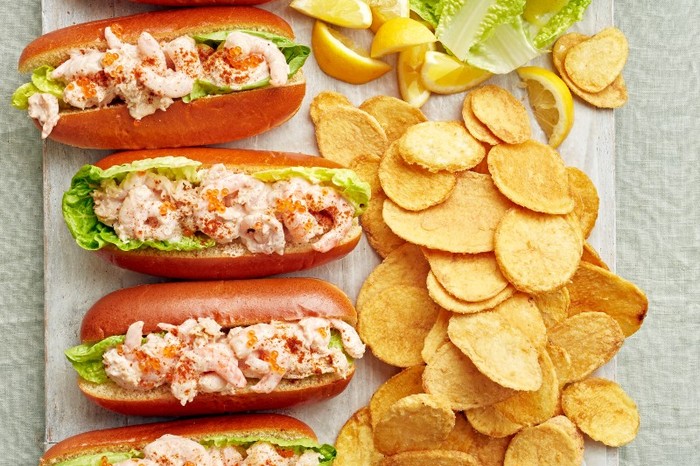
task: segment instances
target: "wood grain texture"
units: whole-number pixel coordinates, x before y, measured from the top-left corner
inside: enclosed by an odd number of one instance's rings
[[[145,419],[123,417],[104,411],[83,398],[75,383],[75,374],[63,356],[63,350],[77,343],[81,319],[85,311],[104,294],[119,288],[152,281],[156,279],[114,268],[96,256],[77,247],[63,224],[60,207],[62,193],[69,185],[71,177],[83,164],[95,162],[107,153],[100,151],[86,151],[47,141],[44,148],[46,353],[46,443],[51,444],[82,431],[146,422]],[[601,205],[598,221],[589,240],[599,251],[603,259],[614,269],[615,249],[614,120],[613,111],[595,109],[576,99],[576,122],[569,137],[559,149],[566,163],[583,169],[591,178],[599,190]],[[317,153],[312,125],[308,115],[310,101],[320,90],[329,89],[344,93],[357,106],[367,98],[382,93],[398,97],[395,73],[390,73],[368,85],[356,86],[333,80],[319,70],[312,55],[304,68],[308,84],[307,93],[299,113],[286,124],[262,135],[233,143],[226,146]],[[358,365],[356,376],[347,390],[337,398],[314,405],[283,411],[310,424],[323,442],[333,442],[339,429],[355,410],[366,404],[377,386],[396,371],[368,354]],[[154,7],[130,3],[125,0],[43,0],[43,27],[47,31],[84,21],[145,11]],[[343,260],[293,275],[319,277],[336,284],[354,300],[363,280],[380,260],[363,238],[359,246]],[[433,96],[423,109],[428,117],[435,120],[459,119],[464,93],[452,96]],[[612,24],[612,0],[598,0],[589,7],[584,20],[573,29],[585,33],[592,33]],[[282,16],[293,25],[298,41],[309,45],[313,21],[288,8],[288,2],[278,1],[262,6]],[[618,464],[617,450],[591,443],[586,445],[586,466],[613,466]],[[512,74],[491,79],[492,83],[507,87],[522,101],[526,101],[525,90],[520,88],[517,76]],[[616,378],[614,361],[597,373],[608,378]],[[551,68],[549,56],[538,58],[534,64]],[[545,138],[532,118],[534,137],[542,142]],[[368,44],[368,36],[359,31],[355,36]]]

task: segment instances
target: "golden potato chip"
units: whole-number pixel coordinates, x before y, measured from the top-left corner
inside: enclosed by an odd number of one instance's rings
[[[521,143],[529,139],[531,135],[530,121],[527,111],[521,102],[505,89],[494,85],[487,85],[476,89],[471,92],[471,109],[477,119],[481,122],[499,139],[509,144],[516,144]]]
[[[473,137],[480,141],[493,146],[503,142],[494,135],[489,128],[480,121],[473,113],[471,105],[471,93],[466,95],[463,105],[462,114],[466,128]]]
[[[562,36],[556,41],[552,49],[552,60],[555,68],[570,90],[583,100],[594,106],[601,108],[618,108],[625,104],[628,98],[626,85],[621,74],[617,76],[613,83],[598,93],[589,93],[578,87],[570,78],[564,68],[564,60],[567,53],[571,47],[586,40],[588,36],[576,33],[570,33]]]
[[[516,390],[533,391],[539,389],[542,383],[542,373],[538,358],[538,353],[527,336],[508,322],[498,313],[488,311],[475,314],[453,315],[448,326],[448,334],[452,342],[464,353],[468,356],[480,372],[499,385]]]
[[[576,271],[581,257],[582,245],[580,236],[565,217],[532,212],[515,207],[507,213],[499,224],[495,234],[495,251],[497,260],[504,276],[519,290],[535,294],[555,290],[566,284]]]
[[[395,141],[384,154],[379,167],[379,177],[382,189],[389,198],[402,208],[413,211],[418,211],[442,203],[450,196],[456,185],[457,179],[455,174],[447,171],[433,172],[427,170],[418,165],[413,165],[405,162],[398,152],[398,146]]]
[[[553,214],[566,214],[574,210],[574,201],[569,193],[569,183],[566,168],[560,156],[552,147],[532,140],[516,145],[504,144],[493,147],[490,151],[488,157],[489,170],[499,191],[516,204],[538,212]]]
[[[581,466],[583,459],[583,437],[572,425],[573,429],[563,427],[566,422],[571,423],[564,416],[557,416],[537,426],[525,428],[513,437],[506,452],[504,466],[523,466],[527,465],[548,466]]]
[[[559,384],[560,390],[568,383],[571,381],[571,372],[572,362],[571,357],[565,349],[549,342],[546,346],[546,350],[549,355],[555,370]]]
[[[510,436],[521,430],[524,426],[514,422],[509,419],[504,415],[493,405],[474,409],[466,411],[466,415],[473,428],[479,432],[485,435],[496,438],[502,438]]]
[[[442,251],[423,248],[423,252],[430,265],[433,274],[444,288],[452,295],[459,299],[466,301],[482,301],[494,297],[508,286],[508,282],[501,273],[493,253],[469,254],[456,254]]]
[[[402,136],[408,128],[416,124],[427,121],[426,117],[421,110],[398,98],[380,95],[369,98],[358,107],[362,110],[375,117],[384,130],[390,143],[394,142]]]
[[[509,298],[515,293],[515,289],[509,285],[495,296],[489,299],[483,301],[471,302],[460,300],[447,292],[437,280],[431,271],[428,275],[426,282],[429,295],[435,302],[445,309],[456,313],[465,314],[469,314],[491,309]]]
[[[399,145],[399,152],[405,161],[411,164],[416,164],[430,171],[461,171],[474,167],[485,157],[485,149],[478,141],[471,136],[460,122],[454,121],[428,121],[410,127],[398,141]]]
[[[598,253],[589,242],[585,242],[583,247],[583,251],[581,259],[583,261],[604,269],[609,270],[608,266],[602,259]]]
[[[542,384],[538,390],[530,392],[519,392],[510,398],[495,404],[494,408],[511,421],[519,425],[528,426],[539,424],[554,416],[559,400],[560,390],[555,368],[547,352],[542,350],[539,358],[542,374]]]
[[[370,400],[369,407],[371,415],[372,427],[376,426],[377,423],[394,403],[400,399],[410,395],[424,393],[422,382],[422,378],[425,366],[419,365],[407,368],[393,376],[383,383],[372,396]]]
[[[539,310],[546,328],[548,329],[556,325],[564,320],[568,317],[568,310],[570,303],[570,298],[568,290],[565,286],[560,289],[535,295],[533,296],[535,304]]]
[[[334,461],[334,466],[371,466],[378,465],[381,460],[384,456],[375,449],[369,409],[368,407],[364,407],[359,410],[344,424],[339,433],[336,440],[335,445],[337,452],[337,456]]]
[[[373,155],[381,157],[388,146],[388,141],[384,131],[375,118],[363,111],[353,107],[343,106],[335,106],[324,111],[316,126],[316,139],[321,156],[345,166],[349,166],[353,159],[361,155]]]
[[[588,176],[582,171],[577,168],[569,166],[566,169],[568,175],[569,191],[574,203],[574,212],[579,222],[584,237],[587,238],[592,230],[598,217],[599,203],[599,198],[596,187]]]
[[[310,115],[312,122],[316,125],[322,117],[322,114],[327,110],[339,106],[354,107],[352,103],[342,94],[332,91],[322,91],[313,98],[310,105]]]
[[[359,292],[356,303],[356,307],[359,314],[363,311],[367,302],[378,292],[396,285],[409,285],[419,287],[424,286],[429,270],[429,265],[418,246],[410,244],[404,244],[390,253],[368,276],[364,282]]]
[[[400,367],[407,367],[423,363],[421,352],[425,338],[436,320],[440,309],[438,305],[431,300],[425,288],[406,285],[395,285],[377,292],[364,306],[359,314],[358,329],[361,337],[377,358],[389,364]]]
[[[448,450],[461,451],[466,453],[470,452],[473,446],[474,442],[473,428],[469,423],[463,413],[456,412],[455,415],[455,426],[445,439],[435,445],[432,449],[439,450]]]
[[[389,198],[381,190],[377,193],[373,193],[366,210],[360,215],[360,222],[370,246],[384,259],[393,251],[406,243],[406,241],[394,233],[385,222],[383,216],[383,209],[384,201]]]
[[[582,312],[593,311],[603,312],[614,318],[620,326],[625,336],[628,337],[636,332],[641,326],[648,310],[648,300],[644,293],[632,283],[607,270],[582,261],[568,286],[571,298],[571,304],[569,310],[569,315],[574,315]]]
[[[444,309],[440,309],[437,319],[425,339],[421,353],[422,358],[426,363],[433,357],[440,347],[449,342],[449,338],[447,334],[447,327],[452,313]]]
[[[458,254],[442,251],[423,248],[424,253],[431,267],[431,271],[440,283],[450,294],[459,299],[472,302],[485,300],[494,297],[506,288],[510,284],[501,273],[493,253],[465,254]]]
[[[640,418],[636,404],[618,384],[609,380],[598,378],[590,378],[567,386],[562,395],[562,406],[566,416],[578,426],[588,436],[609,446],[618,447],[631,442],[636,436],[639,428]]]
[[[589,376],[594,371],[605,364],[618,352],[624,341],[624,334],[615,320],[603,312],[585,312],[568,318],[558,325],[550,329],[548,334],[549,342],[564,349],[570,355],[571,363],[569,375],[569,381],[577,381]]]
[[[407,241],[430,248],[457,253],[478,253],[492,251],[494,246],[494,232],[504,214],[513,204],[498,191],[489,176],[472,172],[463,172],[458,176],[457,185],[448,199],[440,204],[418,212],[412,212],[401,208],[391,201],[385,201],[383,213],[384,219],[393,232]]]
[[[378,421],[374,429],[374,442],[377,450],[387,455],[393,455],[400,452],[431,449],[436,443],[445,439],[455,426],[455,415],[451,409],[448,400],[438,396],[426,394],[415,394],[400,399],[393,404],[389,408]]]
[[[452,450],[438,450],[410,451],[404,452],[384,458],[380,465],[381,466],[482,466],[472,455],[464,452]]]
[[[625,64],[629,53],[627,40],[623,33],[615,27],[610,27],[604,29],[590,38],[572,47],[567,53],[564,60],[565,72],[577,86],[587,92],[596,93],[601,91],[610,85],[620,75]]]
[[[503,466],[504,457],[509,443],[512,437],[494,438],[482,434],[473,430],[474,439],[469,453],[476,457],[480,466]]]
[[[444,396],[448,399],[453,410],[464,410],[489,405],[513,396],[515,392],[497,384],[481,373],[468,357],[452,343],[447,343],[440,347],[437,352],[427,365],[423,374],[423,386],[427,393]]]
[[[363,181],[369,183],[371,190],[371,195],[374,196],[382,191],[378,173],[381,159],[380,157],[373,154],[364,154],[354,158],[349,166]]]
[[[491,176],[490,175],[490,173],[488,169],[488,154],[482,161],[471,169],[471,171]],[[485,151],[488,153],[490,150],[491,146],[486,147],[486,144],[485,147]]]
[[[546,344],[547,338],[546,334],[547,330],[540,312],[531,296],[521,293],[516,293],[515,295],[495,307],[492,312],[498,313],[505,321],[525,334],[536,348],[542,348]]]

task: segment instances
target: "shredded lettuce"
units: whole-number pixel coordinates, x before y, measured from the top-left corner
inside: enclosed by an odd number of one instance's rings
[[[49,74],[55,69],[49,66],[42,66],[34,70],[31,77],[31,83],[25,83],[16,90],[12,97],[12,105],[16,108],[23,110],[27,110],[29,97],[36,93],[47,93],[53,95],[59,99],[63,99],[63,93],[65,86],[61,83],[52,79]]]
[[[591,0],[566,0],[552,5],[554,10],[533,23],[526,20],[532,16],[524,14],[529,0],[410,0],[411,10],[436,27],[435,34],[446,50],[460,60],[495,74],[505,74],[523,65],[543,53],[557,38],[582,17]]]
[[[172,179],[184,179],[195,183],[199,181],[197,169],[202,163],[182,157],[167,156],[157,158],[141,160],[103,170],[93,165],[84,165],[73,178],[69,190],[64,193],[62,203],[63,216],[68,228],[78,245],[87,250],[97,250],[109,244],[113,245],[123,251],[128,251],[148,247],[164,251],[188,251],[199,250],[215,246],[215,240],[202,236],[183,237],[176,241],[135,240],[121,240],[112,228],[100,222],[94,212],[94,203],[91,193],[104,183],[115,184],[121,181],[130,173],[149,170]],[[368,183],[361,181],[353,171],[346,169],[335,169],[319,167],[289,167],[258,172],[254,176],[262,181],[268,182],[286,180],[295,177],[302,177],[312,182],[333,185],[356,208],[356,215],[360,215],[366,207],[370,197],[370,188]]]
[[[288,77],[292,77],[303,66],[310,53],[310,48],[303,45],[297,44],[289,39],[275,34],[260,31],[248,30],[241,30],[239,31],[271,41],[278,47],[285,57],[290,69]],[[236,91],[229,86],[218,86],[210,82],[203,80],[196,80],[193,89],[189,95],[183,97],[183,101],[188,102],[210,95],[214,95],[227,94]],[[192,36],[196,42],[203,43],[215,48],[225,41],[228,35],[232,31],[218,31],[213,33],[197,35]],[[248,90],[266,86],[269,82],[269,78],[242,87],[237,90]]]

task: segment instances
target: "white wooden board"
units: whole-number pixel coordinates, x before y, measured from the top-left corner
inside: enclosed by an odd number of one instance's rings
[[[144,418],[130,418],[102,410],[82,397],[75,383],[76,375],[63,356],[63,350],[78,343],[78,333],[83,313],[101,296],[116,289],[158,279],[117,269],[77,246],[63,224],[60,208],[62,194],[69,185],[71,177],[83,164],[93,162],[104,156],[107,152],[82,150],[47,141],[44,148],[45,270],[46,420],[46,444],[50,445],[67,437],[88,430],[145,422]],[[615,258],[614,121],[612,111],[595,110],[576,101],[576,124],[560,150],[567,164],[576,166],[586,171],[598,187],[601,199],[600,215],[590,241],[599,251],[604,260],[613,267]],[[284,150],[317,154],[312,125],[308,116],[309,102],[318,92],[325,89],[337,90],[347,95],[353,103],[359,104],[368,97],[379,94],[398,96],[394,72],[365,86],[354,86],[331,79],[321,72],[311,56],[304,68],[308,83],[307,94],[300,112],[285,125],[262,135],[227,145],[231,147]],[[346,391],[334,400],[285,411],[311,424],[323,442],[333,443],[339,428],[355,410],[365,405],[378,385],[397,371],[368,355],[359,362],[356,376]],[[125,0],[43,0],[43,28],[45,32],[85,21],[146,11],[150,7],[131,4]],[[335,283],[354,299],[365,277],[380,261],[364,239],[354,251],[343,260],[298,274],[319,277]],[[433,96],[423,109],[431,120],[459,119],[463,94],[451,96]],[[612,24],[612,0],[596,0],[589,8],[583,21],[574,30],[591,33]],[[313,21],[291,10],[286,1],[278,0],[263,7],[285,17],[293,26],[299,42],[309,44]],[[613,466],[618,464],[617,451],[591,442],[586,447],[587,466]],[[524,100],[525,95],[515,74],[491,79],[494,83],[504,86]],[[615,378],[615,361],[600,371],[603,376]],[[541,57],[535,64],[550,67],[549,57]],[[536,137],[543,141],[543,136],[533,121]]]

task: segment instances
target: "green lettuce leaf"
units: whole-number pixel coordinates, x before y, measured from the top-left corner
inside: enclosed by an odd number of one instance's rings
[[[526,0],[442,0],[439,20],[435,33],[438,40],[453,54],[462,61],[466,60],[469,50],[474,46],[490,37],[498,26],[509,23],[523,13]]]
[[[369,184],[361,180],[356,173],[348,169],[343,169],[319,167],[286,167],[283,168],[267,170],[255,173],[253,176],[261,181],[268,182],[287,180],[293,177],[301,177],[313,183],[318,184],[320,183],[333,185],[348,201],[352,203],[356,211],[356,216],[359,216],[367,207],[370,197],[370,188]]]
[[[59,99],[63,99],[63,93],[65,86],[61,83],[52,79],[49,74],[55,69],[49,66],[42,66],[34,70],[31,77],[31,83],[26,83],[21,86],[13,93],[12,100],[12,105],[21,110],[26,110],[28,107],[28,100],[34,93],[47,93],[53,95]]]
[[[541,54],[541,50],[537,49],[528,38],[520,18],[516,18],[513,22],[500,25],[495,29],[493,34],[485,41],[474,46],[467,54],[466,61],[473,66],[483,69],[495,74],[505,74],[524,65]]]
[[[72,459],[55,464],[54,466],[102,466],[102,458],[106,458],[109,464],[114,464],[134,458],[143,458],[143,454],[136,450],[131,450],[127,452],[105,452],[87,455],[82,455]]]
[[[417,14],[421,18],[435,28],[438,24],[438,8],[441,3],[441,0],[410,0],[410,10]]]
[[[584,13],[592,0],[569,0],[565,6],[550,18],[547,22],[536,34],[533,41],[535,47],[541,49],[549,47],[554,41],[574,24],[582,19]]]
[[[119,238],[111,227],[99,222],[94,212],[94,202],[90,194],[106,179],[110,184],[122,181],[129,173],[150,170],[173,179],[186,179],[193,182],[197,181],[197,169],[202,163],[182,157],[173,157],[169,156],[142,160],[109,168],[104,170],[92,165],[84,165],[73,178],[70,189],[64,193],[62,204],[63,216],[69,230],[79,245],[88,250],[97,250],[110,243],[125,252],[143,247],[149,247],[165,251],[186,251],[199,250],[214,246],[215,242],[211,239],[199,237],[182,237],[179,241],[130,240],[124,241]]]
[[[242,32],[269,40],[275,44],[283,54],[290,69],[288,77],[292,77],[303,66],[310,53],[310,48],[306,46],[298,44],[287,38],[274,34],[260,31],[246,30],[239,30]],[[186,103],[210,95],[218,95],[231,93],[235,90],[227,86],[218,86],[205,80],[196,80],[192,92],[183,98]],[[226,38],[231,31],[218,31],[213,33],[196,35],[193,36],[196,42],[206,44],[216,49]],[[257,82],[249,84],[237,90],[247,90],[264,87],[269,84],[269,78]]]
[[[106,351],[118,345],[123,343],[125,339],[125,335],[118,335],[109,337],[93,344],[83,344],[70,348],[63,353],[81,377],[88,381],[99,384],[107,382],[108,378],[103,365],[103,356]]]

